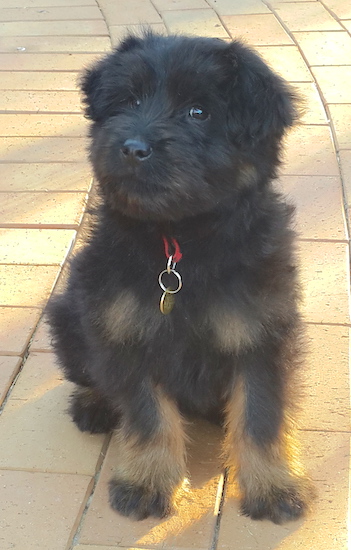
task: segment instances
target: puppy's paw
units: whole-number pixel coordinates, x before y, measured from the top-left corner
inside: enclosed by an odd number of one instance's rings
[[[241,503],[241,513],[255,520],[269,519],[276,524],[281,524],[290,521],[296,520],[304,516],[309,508],[310,503],[314,495],[314,491],[311,485],[306,483],[299,488],[294,487],[282,489],[273,489],[269,496],[252,499],[244,497]],[[308,485],[310,489],[309,496],[306,490]]]
[[[111,431],[117,426],[119,417],[109,406],[105,401],[95,395],[94,391],[87,388],[77,390],[71,397],[71,400],[69,412],[73,420],[79,429],[84,432],[86,431],[93,434],[98,433],[107,433]]]
[[[165,495],[158,491],[151,491],[147,488],[134,485],[125,481],[112,479],[109,484],[109,491],[111,507],[121,514],[137,520],[143,520],[150,516],[159,518],[163,518],[171,514],[172,510],[171,500],[169,495]]]

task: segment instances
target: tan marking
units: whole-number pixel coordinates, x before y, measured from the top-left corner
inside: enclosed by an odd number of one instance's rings
[[[255,167],[251,165],[247,164],[240,167],[240,171],[237,180],[237,185],[247,187],[253,184],[257,181],[257,171]]]
[[[242,493],[253,500],[261,498],[268,499],[273,496],[274,489],[288,490],[298,486],[301,495],[304,485],[304,472],[298,460],[298,454],[293,434],[293,425],[287,415],[283,423],[279,436],[275,442],[264,447],[258,446],[246,432],[245,427],[245,417],[246,399],[243,380],[240,378],[237,383],[230,402],[227,407],[227,432],[224,445],[224,451],[228,466],[233,467]]]
[[[225,305],[219,305],[217,304],[210,307],[208,317],[209,323],[214,333],[215,340],[220,350],[226,352],[237,352],[240,350],[251,347],[258,340],[263,328],[260,322],[256,320],[243,319],[237,312],[232,311]]]
[[[123,425],[117,432],[117,437],[119,444],[119,453],[116,473],[118,478],[125,480],[140,486],[149,487],[150,491],[155,490],[170,494],[181,484],[186,471],[185,462],[185,445],[186,437],[184,429],[184,423],[176,405],[158,388],[155,393],[158,401],[159,417],[158,429],[152,438],[145,443],[140,443],[138,436],[134,435],[127,437]]]
[[[126,290],[119,294],[115,301],[106,308],[101,317],[101,322],[108,337],[115,341],[120,341],[124,340],[135,331],[134,323],[137,315],[138,306],[138,302],[135,296],[131,291]]]
[[[99,318],[99,322],[108,338],[116,342],[121,342],[132,339],[152,338],[159,328],[162,321],[162,316],[158,315],[158,304],[155,305],[155,312],[151,307],[147,308],[141,306],[135,294],[130,290],[123,290],[117,297],[102,313]]]

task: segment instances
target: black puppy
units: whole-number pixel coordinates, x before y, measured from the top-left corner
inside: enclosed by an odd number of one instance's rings
[[[228,44],[216,39],[158,36],[146,32],[142,39],[131,35],[121,45],[84,74],[82,82],[87,115],[91,120],[91,158],[102,201],[87,245],[73,261],[67,289],[48,306],[56,353],[68,379],[78,384],[71,403],[71,417],[81,430],[96,433],[116,429],[122,457],[110,486],[110,504],[121,513],[141,520],[150,515],[162,517],[170,513],[173,494],[185,474],[185,426],[182,415],[197,414],[224,422],[226,430],[224,449],[226,464],[235,468],[242,496],[242,512],[255,519],[268,518],[277,523],[303,515],[311,490],[296,461],[292,439],[294,408],[299,396],[298,381],[300,321],[297,309],[298,290],[293,244],[295,235],[289,226],[292,210],[271,187],[279,161],[281,137],[298,117],[294,92],[252,51],[237,41]]]

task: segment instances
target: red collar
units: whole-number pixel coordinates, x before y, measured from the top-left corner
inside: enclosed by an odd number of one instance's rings
[[[182,258],[182,253],[181,253],[179,244],[177,240],[173,238],[171,238],[171,242],[174,248],[174,253],[170,255],[170,244],[167,238],[163,235],[162,237],[164,244],[165,256],[166,254],[167,259],[169,259],[172,255],[172,260],[175,264],[179,262]]]

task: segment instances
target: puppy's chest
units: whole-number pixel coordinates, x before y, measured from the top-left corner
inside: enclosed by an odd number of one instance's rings
[[[188,293],[181,290],[177,293],[173,294],[166,292],[160,287],[155,285],[155,289],[151,292],[146,289],[143,293],[130,287],[119,291],[109,302],[104,304],[99,313],[99,323],[107,336],[116,342],[124,342],[128,340],[135,340],[142,341],[147,343],[156,338],[169,337],[181,338],[190,331],[205,332],[201,320],[206,309],[206,304],[198,302],[194,297],[186,299]]]
[[[162,299],[165,293],[160,287],[148,295],[142,295],[131,288],[126,288],[118,292],[109,302],[105,303],[99,315],[99,324],[106,338],[118,344],[123,344],[127,342],[133,342],[147,345],[156,340],[167,342],[167,346],[172,341],[203,341],[223,352],[231,352],[251,344],[259,332],[259,322],[242,313],[234,304],[230,306],[213,291],[208,296],[200,284],[198,288],[183,288],[177,293],[170,297],[175,301],[172,310],[166,314],[162,313]]]

